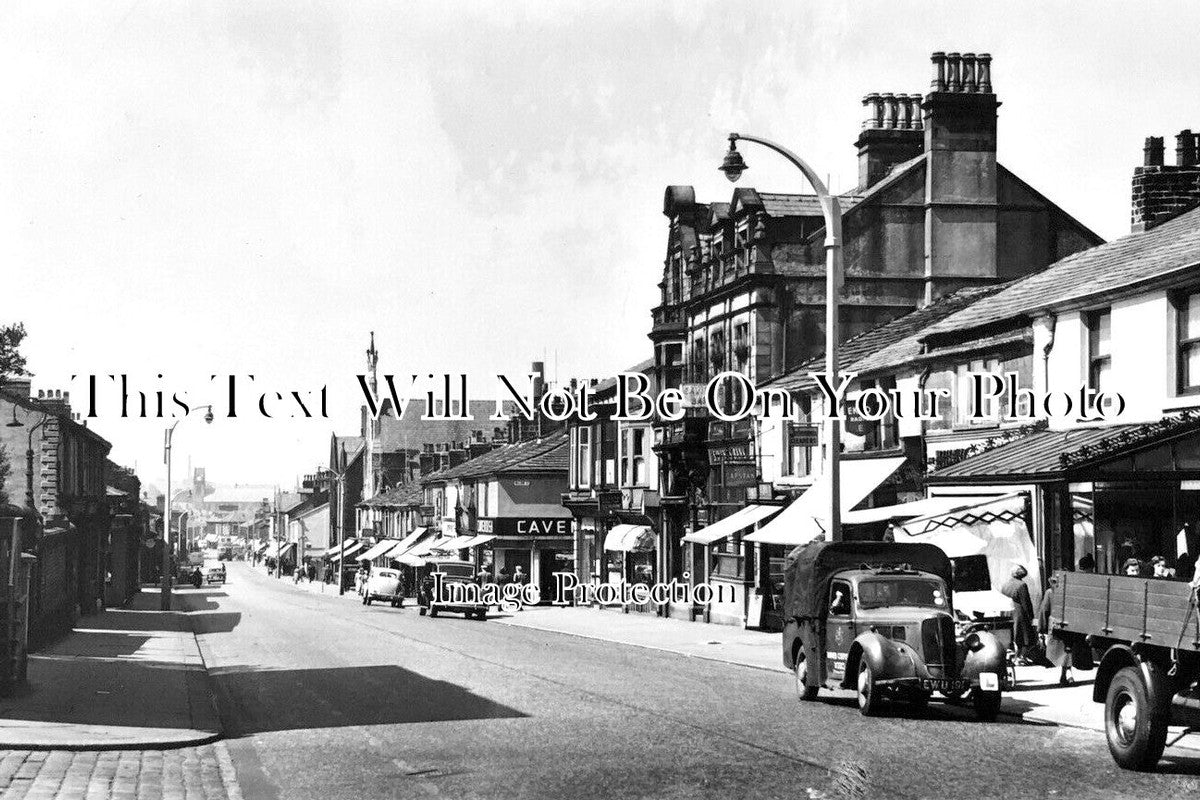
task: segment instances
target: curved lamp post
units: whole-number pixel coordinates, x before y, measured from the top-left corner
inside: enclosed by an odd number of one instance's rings
[[[186,416],[175,421],[165,432],[164,445],[164,459],[167,469],[163,530],[160,592],[161,596],[161,611],[171,611],[171,587],[172,577],[170,571],[171,552],[170,547],[172,491],[171,487],[172,477],[172,442],[174,429]],[[205,409],[205,423],[212,424],[214,417],[211,405],[204,405],[191,410]]]
[[[800,157],[778,144],[758,137],[734,133],[729,133],[729,149],[720,168],[731,182],[737,182],[747,167],[735,144],[740,140],[757,143],[777,152],[799,169],[815,191],[823,213],[826,232],[824,244],[826,253],[826,374],[831,385],[837,387],[838,353],[838,303],[842,280],[842,248],[841,209],[837,198],[831,194],[819,177]],[[826,416],[827,472],[830,489],[828,534],[831,541],[841,541],[840,480],[840,422],[832,417],[835,409],[830,409]]]

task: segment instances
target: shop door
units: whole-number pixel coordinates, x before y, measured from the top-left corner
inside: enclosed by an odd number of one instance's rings
[[[550,604],[555,598],[556,581],[553,574],[558,571],[568,571],[568,562],[558,561],[554,550],[539,550],[538,566],[539,566],[538,584],[541,597],[541,604]]]

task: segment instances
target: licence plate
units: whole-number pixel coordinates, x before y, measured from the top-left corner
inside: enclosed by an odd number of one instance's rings
[[[921,688],[932,691],[935,690],[943,692],[956,693],[960,692],[968,686],[966,681],[959,679],[935,679],[925,678],[920,681]]]

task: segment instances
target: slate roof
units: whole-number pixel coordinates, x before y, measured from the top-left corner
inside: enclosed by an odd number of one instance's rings
[[[853,371],[861,374],[906,363],[921,353],[921,338],[929,326],[1002,289],[1004,285],[965,288],[944,296],[929,304],[841,343],[839,350],[839,370]],[[824,354],[807,361],[783,375],[762,385],[766,387],[792,390],[816,384],[808,377],[809,371],[824,371]]]
[[[1076,253],[1053,264],[1046,269],[1016,281],[1004,291],[932,326],[927,333],[932,336],[994,324],[1015,317],[1033,317],[1042,310],[1082,302],[1091,297],[1131,289],[1200,265],[1200,207],[1183,214],[1147,232],[1134,234]]]
[[[762,201],[763,209],[769,216],[776,217],[792,216],[813,217],[822,217],[823,213],[820,204],[816,195],[806,195],[757,192],[758,196]],[[861,195],[843,195],[838,197],[843,212],[861,199]]]
[[[428,476],[425,482],[440,482],[506,473],[541,473],[567,470],[569,457],[566,431],[538,440],[515,443],[502,446],[450,469]]]
[[[369,499],[358,504],[361,507],[400,508],[408,506],[421,505],[423,501],[423,489],[419,484],[409,483],[394,487],[379,493]]]
[[[1031,480],[1056,478],[1066,472],[1117,458],[1163,441],[1200,430],[1200,414],[1186,410],[1152,423],[1084,427],[1067,430],[1044,430],[1035,432],[970,457],[930,474],[927,478],[933,483],[948,483],[970,479],[985,478],[1002,482],[1013,479]]]
[[[380,452],[393,452],[401,450],[421,450],[425,444],[436,444],[471,440],[473,430],[484,431],[489,437],[493,428],[504,424],[489,420],[495,409],[495,400],[469,400],[468,405],[468,420],[421,420],[425,412],[424,398],[415,398],[407,405],[402,419],[397,419],[391,411],[381,413]],[[391,409],[391,401],[386,400],[387,409]]]

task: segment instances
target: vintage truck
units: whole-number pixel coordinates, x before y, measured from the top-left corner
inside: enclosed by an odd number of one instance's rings
[[[1104,704],[1104,726],[1110,753],[1120,767],[1135,770],[1153,770],[1167,745],[1169,724],[1200,728],[1200,619],[1197,608],[1197,587],[1175,580],[1058,571],[1052,576],[1050,624],[1053,638],[1065,648],[1065,655],[1079,668],[1097,667],[1092,700]]]
[[[936,690],[948,699],[970,696],[977,718],[990,722],[997,716],[1008,681],[1005,650],[991,632],[973,632],[960,641],[955,636],[950,561],[941,549],[931,544],[870,542],[814,542],[795,549],[788,557],[784,590],[783,662],[794,672],[798,696],[804,701],[814,700],[821,688],[856,690],[859,710],[865,715],[876,715],[887,697],[924,705]]]

